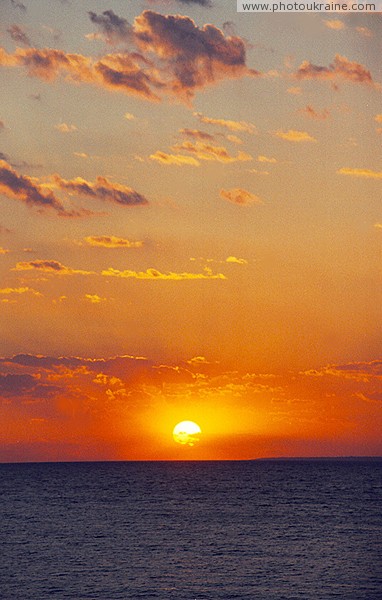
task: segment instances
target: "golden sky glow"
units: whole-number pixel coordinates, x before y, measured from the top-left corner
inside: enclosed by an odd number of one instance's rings
[[[5,1],[0,2],[0,308],[2,327],[0,355],[0,460],[114,460],[235,459],[271,456],[352,455],[382,454],[382,417],[381,304],[382,76],[380,58],[381,16],[356,14],[325,19],[321,14],[237,14],[234,0],[153,0],[68,3],[44,0]],[[203,433],[197,445],[174,444],[173,425],[185,420],[196,421]]]

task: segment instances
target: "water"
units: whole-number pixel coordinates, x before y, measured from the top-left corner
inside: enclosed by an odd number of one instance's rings
[[[0,565],[0,597],[5,600],[85,599],[90,600],[138,599],[189,600],[239,599],[268,600],[331,600],[381,600],[382,594],[382,462],[307,461],[142,463],[80,463],[0,465],[1,560]]]

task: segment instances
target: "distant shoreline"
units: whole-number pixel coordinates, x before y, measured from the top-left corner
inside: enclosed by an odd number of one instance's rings
[[[201,460],[73,460],[51,461],[0,461],[0,466],[7,465],[29,465],[44,464],[48,465],[71,464],[97,464],[148,463],[213,463],[219,463],[262,462],[382,462],[382,456],[319,456],[315,457],[269,457],[246,459]]]
[[[314,461],[345,462],[352,462],[377,461],[382,461],[382,456],[325,456],[321,457],[273,457],[252,459],[258,462],[281,461],[300,461]]]

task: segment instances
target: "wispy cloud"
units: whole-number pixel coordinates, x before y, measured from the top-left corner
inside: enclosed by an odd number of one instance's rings
[[[238,258],[234,256],[228,256],[226,260],[227,263],[244,265],[247,264],[248,264],[248,261],[246,259],[242,258]]]
[[[240,188],[233,188],[235,189],[226,190],[224,189],[220,190],[220,195],[223,199],[240,206],[245,206],[253,204],[262,204],[263,202],[259,197],[244,189]]]
[[[85,238],[85,242],[89,245],[94,247],[113,248],[139,248],[143,246],[143,241],[131,241],[124,238],[113,236],[89,236]]]
[[[373,37],[373,32],[367,27],[363,26],[359,26],[355,28],[357,32],[358,33],[363,36],[369,38]]]
[[[268,157],[264,155],[260,155],[257,157],[257,161],[263,163],[273,163],[271,164],[277,163],[277,159],[273,157]]]
[[[32,288],[28,287],[22,287],[14,288],[6,287],[8,288],[4,288],[0,289],[0,294],[3,295],[12,295],[31,294],[37,296],[42,296],[42,294]]]
[[[101,297],[97,294],[85,294],[85,299],[89,301],[92,304],[99,304],[106,301],[106,298],[103,298]]]
[[[36,271],[45,273],[49,274],[60,275],[87,275],[94,274],[94,272],[80,269],[74,269],[66,266],[55,260],[36,260],[32,261],[26,261],[18,262],[12,270],[17,271]]]
[[[298,69],[295,75],[297,79],[326,80],[333,82],[337,80],[342,80],[354,83],[366,85],[380,89],[380,85],[374,81],[370,71],[363,65],[354,61],[351,61],[345,57],[337,54],[332,62],[328,67],[315,65],[309,61],[304,61]]]
[[[335,19],[331,20],[325,20],[323,21],[326,27],[333,30],[342,30],[346,28],[346,26],[344,22],[338,19]]]
[[[220,118],[214,118],[208,117],[199,112],[193,112],[194,116],[198,118],[202,123],[214,125],[228,129],[232,131],[239,132],[244,132],[252,134],[256,132],[256,128],[254,124],[244,121],[238,121]]]
[[[326,120],[330,115],[330,111],[326,108],[320,111],[317,110],[312,106],[310,104],[299,110],[300,113],[309,118],[315,120]]]
[[[382,179],[382,172],[378,172],[370,169],[364,168],[351,168],[343,167],[336,172],[343,175],[347,175],[362,178],[378,179]]]
[[[216,161],[224,163],[228,163],[246,161],[252,160],[252,156],[243,152],[239,152],[237,156],[232,156],[225,147],[219,146],[215,146],[201,142],[184,141],[183,143],[174,146],[174,150],[186,151],[196,156],[197,160],[212,161]]]
[[[289,88],[288,87],[287,91],[289,94],[294,95],[300,95],[302,94],[302,90],[301,88],[296,86],[293,86]]]
[[[21,2],[20,2],[17,0],[10,0],[11,3],[13,7],[18,9],[23,12],[26,12],[27,10],[26,5]]]
[[[179,130],[179,133],[185,136],[200,140],[207,140],[212,141],[215,139],[214,136],[206,132],[194,129],[185,128]]]
[[[30,47],[32,44],[30,39],[26,33],[25,29],[19,25],[15,24],[12,24],[7,30],[7,31],[14,42]]]
[[[168,165],[183,166],[185,165],[198,166],[200,165],[199,161],[192,157],[184,155],[176,154],[171,154],[160,151],[158,151],[151,155],[150,154],[150,159],[157,162],[161,164]]]
[[[56,129],[62,133],[71,133],[78,130],[77,126],[73,124],[67,124],[63,122],[56,125],[55,124],[55,129]]]
[[[121,205],[126,206],[143,205],[148,204],[148,200],[141,194],[129,187],[114,183],[102,176],[98,176],[94,183],[86,181],[85,179],[79,177],[72,180],[66,180],[56,174],[53,177],[54,184],[60,189],[64,190],[71,194],[76,194],[108,201]]]
[[[285,131],[279,130],[273,133],[275,136],[288,141],[297,143],[304,142],[316,142],[317,140],[308,133],[304,131],[292,130]]]
[[[201,273],[193,273],[185,272],[179,273],[173,272],[163,273],[153,268],[150,268],[145,271],[141,271],[139,272],[131,270],[127,270],[121,271],[110,267],[109,269],[102,271],[102,275],[109,277],[132,278],[146,280],[166,280],[179,281],[190,280],[213,279],[218,279],[223,280],[227,278],[221,273],[214,274],[207,268]]]

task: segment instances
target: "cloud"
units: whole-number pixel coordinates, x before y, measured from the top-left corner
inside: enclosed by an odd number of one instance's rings
[[[199,130],[193,129],[184,128],[179,130],[179,133],[186,136],[196,139],[203,140],[208,140],[212,141],[214,140],[214,136],[208,133]]]
[[[376,223],[375,222],[374,227],[378,229],[382,229],[382,223]]]
[[[31,178],[18,174],[5,160],[0,160],[0,193],[10,198],[19,200],[30,206],[34,206],[41,209],[52,208],[62,215],[66,212],[60,201],[55,196],[52,191],[46,192],[40,185],[35,183]]]
[[[292,95],[300,95],[302,93],[302,89],[299,87],[291,87],[287,89],[287,92]]]
[[[317,140],[305,131],[290,130],[286,131],[279,130],[273,133],[275,136],[285,140],[298,143],[301,142],[316,142]]]
[[[382,172],[374,171],[370,169],[360,168],[348,168],[344,167],[337,170],[337,174],[347,175],[362,178],[378,179],[382,179]]]
[[[2,255],[6,254],[10,252],[8,249],[4,249],[3,247],[0,247],[0,255]]]
[[[369,70],[363,65],[359,63],[350,61],[345,57],[337,54],[332,62],[328,67],[315,65],[308,61],[303,62],[298,69],[295,75],[297,79],[304,79],[313,80],[313,79],[334,81],[340,79],[354,83],[364,84],[373,87],[380,88],[379,84],[375,83]]]
[[[272,157],[268,157],[263,155],[259,155],[257,159],[258,162],[265,163],[277,163],[277,161],[276,159]]]
[[[378,123],[382,123],[382,114],[377,114],[375,117],[375,121]]]
[[[103,298],[96,294],[85,294],[85,298],[91,303],[94,304],[98,304],[104,301],[106,301],[106,298]]]
[[[126,19],[120,17],[113,12],[113,10],[106,10],[100,16],[90,10],[88,13],[91,21],[97,25],[98,25],[107,42],[111,44],[120,42],[124,42],[130,38],[132,34],[132,28]]]
[[[89,245],[94,247],[115,248],[139,248],[143,246],[143,241],[130,241],[126,239],[113,236],[89,236],[85,238],[85,242]]]
[[[327,375],[339,377],[343,377],[345,379],[354,379],[354,380],[367,382],[374,379],[377,380],[381,380],[382,374],[382,360],[374,360],[369,362],[357,362],[338,365],[330,365],[318,370],[311,370],[303,373],[304,375],[316,377],[321,377]]]
[[[131,113],[127,112],[124,114],[124,118],[130,121],[130,120],[134,120],[135,118],[135,116]]]
[[[15,271],[25,271],[32,270],[45,273],[59,275],[75,275],[73,274],[87,275],[94,274],[94,272],[82,270],[73,269],[69,267],[64,266],[59,262],[55,260],[36,260],[32,261],[26,261],[18,262],[12,270]]]
[[[250,133],[252,134],[256,132],[256,126],[251,123],[244,121],[238,121],[223,119],[213,118],[205,116],[199,112],[193,112],[194,116],[196,117],[203,123],[220,126],[221,127],[226,128],[232,131],[239,132],[237,131]]]
[[[243,142],[238,136],[232,134],[228,134],[227,136],[226,134],[226,139],[232,143],[240,145],[244,143]]]
[[[220,190],[220,195],[223,199],[235,204],[242,206],[246,206],[252,204],[262,204],[263,202],[259,197],[255,195],[244,189],[239,188],[235,188],[230,190],[226,190],[224,189]]]
[[[257,71],[250,69],[246,66],[246,50],[244,41],[237,36],[226,37],[222,31],[213,25],[208,24],[200,28],[187,16],[159,14],[146,9],[140,16],[136,17],[134,24],[134,34],[137,45],[144,52],[155,55],[163,65],[163,74],[166,79],[167,86],[174,94],[187,99],[191,99],[196,91],[223,79],[260,75]]]
[[[368,27],[364,27],[360,26],[355,28],[358,33],[363,36],[368,38],[373,37],[373,33]]]
[[[215,146],[200,142],[186,141],[180,144],[178,144],[173,148],[176,150],[186,151],[195,155],[199,160],[210,161],[216,161],[224,163],[228,163],[246,161],[252,160],[252,156],[243,152],[239,152],[237,156],[231,156],[225,147]]]
[[[109,269],[102,271],[102,275],[124,278],[131,278],[147,280],[171,280],[176,281],[210,279],[227,279],[222,273],[213,274],[207,267],[203,273],[191,273],[187,272],[177,273],[174,272],[162,273],[154,268],[150,268],[145,271],[140,272],[129,270],[121,271],[110,267]]]
[[[96,61],[90,57],[72,53],[66,53],[62,50],[46,48],[42,49],[31,48],[25,49],[17,48],[14,54],[8,54],[4,49],[0,48],[0,66],[15,67],[24,67],[30,76],[36,77],[47,82],[53,82],[61,75],[65,77],[65,81],[78,84],[79,83],[96,85],[111,90],[139,96],[152,101],[159,100],[156,89],[165,87],[150,70],[144,71],[140,65],[142,61],[137,53],[126,52],[106,55]]]
[[[32,44],[24,29],[20,26],[16,24],[12,24],[7,30],[7,31],[14,42],[20,43],[28,47],[30,47]]]
[[[310,105],[305,106],[307,107],[302,108],[299,112],[310,118],[314,120],[325,120],[330,116],[330,112],[328,109],[324,109],[321,111],[317,111]]]
[[[19,2],[16,0],[10,0],[13,7],[18,9],[23,12],[26,12],[27,8],[26,7],[23,3]]]
[[[32,375],[26,374],[14,374],[8,373],[4,375],[0,374],[0,393],[6,397],[28,392],[35,387],[38,381],[38,378]]]
[[[5,129],[5,126],[4,121],[0,120],[0,130]],[[0,153],[0,156],[1,160],[5,160],[5,158],[4,158],[6,155],[2,153]]]
[[[17,295],[29,293],[36,296],[42,296],[42,294],[32,288],[26,287],[21,287],[17,288],[4,288],[0,289],[0,294],[4,295],[8,295],[17,294]]]
[[[54,184],[59,188],[66,191],[71,194],[76,194],[90,197],[112,202],[121,205],[125,206],[144,205],[148,204],[148,200],[141,194],[129,187],[111,182],[104,177],[98,176],[94,183],[89,182],[84,179],[79,177],[72,180],[65,180],[56,174],[53,177]]]
[[[327,28],[334,30],[342,30],[346,28],[346,26],[342,20],[337,19],[335,20],[324,20],[324,23]]]
[[[241,265],[248,264],[248,262],[246,259],[242,258],[238,258],[234,256],[229,256],[228,258],[227,256],[226,262],[229,263],[239,264]]]
[[[259,75],[257,71],[247,67],[245,42],[238,36],[225,36],[221,30],[211,24],[199,28],[190,17],[175,15],[164,15],[148,10],[138,15],[132,26],[109,9],[101,15],[91,12],[91,19],[111,41],[126,41],[130,47],[124,51],[104,55],[98,59],[57,49],[17,48],[14,53],[8,53],[0,47],[0,66],[24,67],[29,75],[51,82],[62,76],[67,82],[97,85],[115,91],[136,95],[151,101],[158,101],[163,97],[174,96],[183,101],[189,102],[196,92],[222,80]]]
[[[183,155],[176,154],[169,154],[158,150],[155,154],[150,155],[150,159],[166,165],[173,165],[180,166],[187,165],[198,166],[201,164],[195,158]]]
[[[67,125],[69,124],[64,123],[60,123],[60,124],[55,125],[55,129],[56,129],[62,133],[70,133],[78,130],[77,126],[73,124]]]

